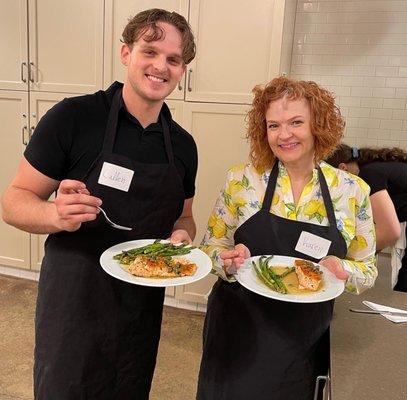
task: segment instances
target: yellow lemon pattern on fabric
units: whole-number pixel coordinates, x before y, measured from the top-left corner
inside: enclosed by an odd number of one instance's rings
[[[327,217],[326,210],[324,204],[322,200],[310,200],[304,207],[304,215],[308,216],[309,220],[316,219],[320,222],[322,222],[323,218]]]
[[[227,228],[225,223],[221,218],[217,216],[212,214],[210,217],[208,222],[208,226],[211,231],[211,236],[212,236],[218,239],[224,237],[227,231]]]
[[[229,186],[226,192],[232,196],[237,193],[241,191],[243,188],[243,186],[241,182],[236,180],[232,180],[229,184]]]
[[[357,235],[351,242],[349,248],[350,251],[355,252],[365,249],[368,245],[366,240],[365,237],[361,236],[362,235]]]
[[[356,198],[354,197],[350,197],[348,200],[348,206],[352,213],[356,212],[355,211],[356,203]]]
[[[337,187],[339,183],[338,177],[335,171],[332,167],[328,168],[324,166],[321,166],[321,169],[323,173],[327,183],[328,187]]]

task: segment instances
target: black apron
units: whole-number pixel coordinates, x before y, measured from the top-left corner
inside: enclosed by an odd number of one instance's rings
[[[168,164],[143,164],[113,152],[117,128],[121,92],[118,88],[113,99],[106,128],[103,149],[86,174],[83,180],[91,194],[103,199],[103,207],[112,220],[120,224],[133,227],[133,231],[120,231],[109,226],[100,213],[96,220],[82,225],[77,232],[62,232],[50,235],[46,242],[40,278],[36,314],[36,337],[34,379],[35,400],[103,400],[148,399],[159,342],[164,294],[164,288],[155,288],[133,285],[113,278],[104,272],[99,264],[100,254],[107,248],[123,241],[150,238],[167,238],[170,234],[174,224],[181,214],[185,197],[181,180],[175,166],[168,123],[162,116],[161,120]],[[104,161],[133,170],[134,174],[128,192],[97,184]]]
[[[237,282],[231,283],[219,279],[214,286],[208,302],[208,308],[204,328],[203,356],[199,376],[197,400],[312,400],[316,377],[321,374],[326,374],[329,364],[329,329],[333,308],[333,301],[309,304],[292,303],[274,300],[256,294],[246,289]],[[309,232],[332,241],[328,254],[343,258],[347,251],[346,243],[337,228],[332,202],[325,179],[319,167],[318,172],[323,198],[329,221],[329,226],[323,226],[286,219],[270,213],[270,208],[278,174],[278,163],[276,162],[270,175],[262,208],[237,229],[234,236],[234,243],[244,243],[250,250],[252,256],[267,254],[285,255],[317,261],[311,257],[295,251],[296,244],[302,231]]]

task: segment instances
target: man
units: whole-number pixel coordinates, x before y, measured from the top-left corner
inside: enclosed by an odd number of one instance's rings
[[[164,289],[133,285],[112,278],[99,267],[99,255],[108,247],[127,240],[170,237],[172,241],[192,240],[196,234],[192,206],[197,165],[197,152],[193,138],[173,121],[164,100],[174,89],[184,74],[187,65],[195,56],[194,37],[186,20],[180,15],[157,9],[140,12],[124,28],[121,61],[127,67],[124,85],[116,82],[106,91],[64,100],[52,108],[40,122],[25,152],[17,173],[3,197],[3,218],[7,223],[32,233],[48,233],[40,279],[36,315],[36,337],[34,379],[35,400],[124,399],[148,399],[160,335]],[[110,226],[99,212],[100,205],[115,223],[132,227],[131,231],[118,230]],[[57,195],[54,201],[47,200],[55,190]]]

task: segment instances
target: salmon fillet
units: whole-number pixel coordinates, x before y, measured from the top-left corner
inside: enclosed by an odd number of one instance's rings
[[[317,291],[321,283],[322,279],[322,272],[314,264],[309,261],[296,259],[294,263],[296,273],[298,278],[299,284],[298,289],[306,289],[314,291]]]
[[[189,262],[184,259],[179,259],[175,260],[159,256],[138,255],[134,260],[134,261],[127,266],[127,271],[136,276],[150,278],[170,278],[188,276],[193,276],[197,268],[196,264]]]

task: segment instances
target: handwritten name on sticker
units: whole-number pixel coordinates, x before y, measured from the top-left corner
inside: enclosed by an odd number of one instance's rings
[[[111,187],[123,191],[128,192],[134,173],[134,171],[117,165],[106,162],[104,162],[102,168],[98,181],[99,184]]]
[[[308,232],[302,231],[297,243],[295,250],[302,253],[317,259],[321,258],[327,255],[331,244],[331,241]]]

